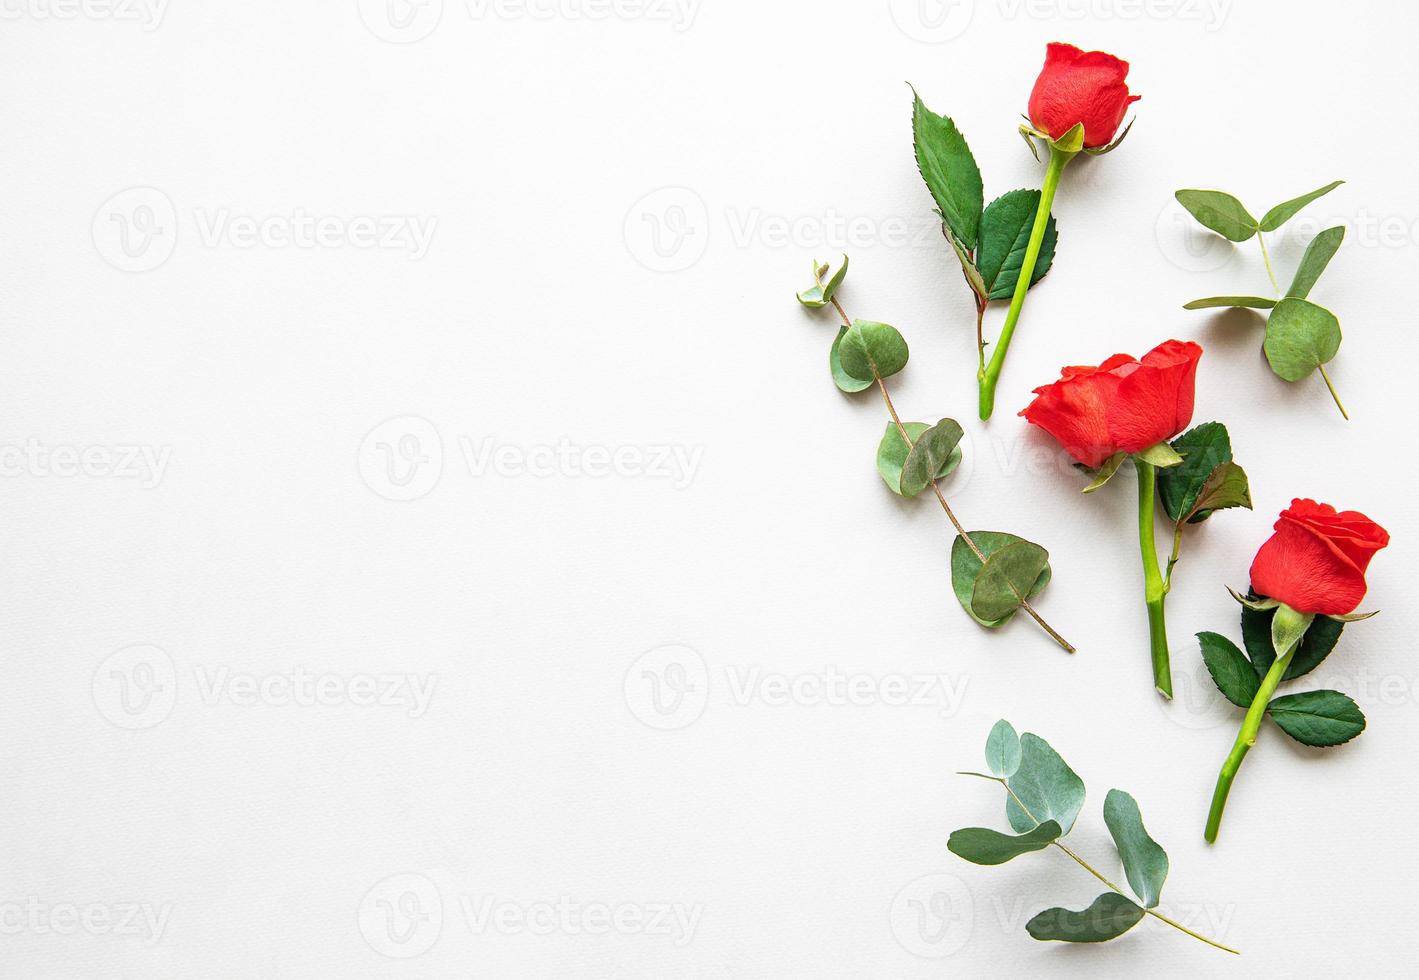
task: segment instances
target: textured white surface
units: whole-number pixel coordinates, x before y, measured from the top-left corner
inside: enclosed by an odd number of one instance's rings
[[[6,6],[0,42],[0,445],[6,446],[0,600],[6,682],[0,686],[0,972],[12,977],[917,976],[1270,976],[1407,973],[1417,951],[1405,818],[1415,803],[1419,696],[1407,571],[1416,559],[1409,415],[1416,348],[1411,299],[1419,228],[1413,185],[1416,9],[1388,3],[1116,2],[553,4],[395,3],[396,27],[380,2],[133,5],[116,12],[30,0]],[[1014,130],[1048,40],[1060,38],[1131,59],[1138,125],[1118,153],[1070,168],[1056,207],[1062,238],[1054,273],[1031,295],[988,428],[975,422],[971,307],[910,158],[907,79],[966,131],[993,195],[1041,178]],[[1203,342],[1196,418],[1228,422],[1258,509],[1222,514],[1189,537],[1168,609],[1180,697],[1161,705],[1149,685],[1131,475],[1087,499],[1050,444],[1012,414],[1062,365],[1144,350],[1171,335]],[[1191,634],[1239,631],[1225,585],[1243,586],[1250,557],[1293,494],[1365,510],[1393,531],[1365,604],[1385,614],[1352,629],[1318,678],[1357,696],[1371,728],[1343,749],[1307,752],[1269,728],[1242,770],[1218,847],[1200,840],[1209,793],[1241,715],[1210,695]],[[946,525],[934,505],[890,498],[871,465],[885,413],[872,395],[840,396],[825,369],[832,322],[796,307],[811,255],[851,251],[846,307],[903,329],[914,357],[893,387],[905,416],[966,422],[971,458],[947,491],[970,526],[1014,530],[1051,548],[1056,580],[1038,606],[1081,650],[1065,657],[1024,620],[990,636],[966,619],[949,591]],[[1048,737],[1089,785],[1077,848],[1109,865],[1100,804],[1111,785],[1129,789],[1173,861],[1164,907],[1245,952],[1232,959],[1150,921],[1114,945],[1072,949],[1032,942],[1022,924],[1039,907],[1092,899],[1092,880],[1053,851],[985,870],[945,851],[951,828],[1004,822],[995,788],[963,777],[999,716]],[[1256,247],[1208,249],[1169,204],[1175,187],[1222,186],[1260,210],[1339,176],[1349,181],[1287,227],[1290,233],[1346,221],[1351,234],[1312,297],[1338,311],[1347,335],[1332,374],[1355,419],[1340,420],[1318,379],[1289,387],[1267,372],[1254,316],[1183,312],[1190,297],[1267,288]],[[1286,233],[1272,251],[1287,277],[1308,235]],[[859,703],[840,704],[817,684],[837,675]]]

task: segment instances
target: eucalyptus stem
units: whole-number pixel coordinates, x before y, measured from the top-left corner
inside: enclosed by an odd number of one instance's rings
[[[1145,582],[1145,600],[1149,618],[1150,647],[1155,686],[1161,695],[1171,700],[1173,693],[1164,610],[1166,587],[1158,564],[1155,534],[1156,467],[1135,455],[1134,460],[1138,475],[1139,493],[1139,535]]]
[[[1341,401],[1335,388],[1325,369],[1323,364],[1316,365],[1333,399],[1344,419],[1349,420],[1349,415]]]
[[[1070,848],[1056,840],[1050,844],[1059,849],[1111,890],[1132,902],[1127,893],[1082,858]],[[1188,928],[1153,909],[1140,907],[1143,912],[1173,927],[1190,936],[1216,948],[1240,956],[1240,951],[1204,936]],[[1042,823],[1031,812],[1010,787],[1007,780],[1000,777],[973,772],[958,772],[957,775],[965,775],[988,779],[999,783],[1006,791],[1025,815],[1038,826]]]
[[[1275,660],[1264,678],[1247,712],[1236,740],[1220,771],[1209,810],[1204,836],[1208,844],[1215,843],[1223,813],[1232,784],[1244,758],[1256,741],[1261,723],[1274,693],[1300,644],[1299,637],[1285,654]]]
[[[978,560],[983,564],[987,557],[970,536],[953,511],[936,481],[932,479],[931,486],[937,499],[947,518]],[[1027,598],[1011,585],[1011,589],[1020,603],[1020,607],[1063,649],[1070,654],[1077,652],[1075,647],[1046,622],[1030,604]],[[873,365],[874,377],[890,416],[900,436],[910,449],[914,443],[899,416],[884,380]],[[835,295],[831,300],[845,326],[851,327],[852,321]]]
[[[1279,296],[1280,292],[1278,283],[1274,273],[1267,248],[1264,239],[1264,233],[1259,230],[1257,232],[1257,238],[1267,271],[1273,288],[1273,292]]]
[[[1050,216],[1053,201],[1061,175],[1065,167],[1078,151],[1063,150],[1051,143],[1049,161],[1044,178],[1040,200],[1009,308],[989,364],[981,369],[979,376],[979,415],[982,420],[988,420],[993,412],[996,388],[1006,355],[1023,307],[1025,296],[1030,286]]]

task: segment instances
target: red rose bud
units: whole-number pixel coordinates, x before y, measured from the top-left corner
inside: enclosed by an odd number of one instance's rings
[[[1332,506],[1307,499],[1294,499],[1290,507],[1282,512],[1274,527],[1276,533],[1260,547],[1251,567],[1252,588],[1257,593],[1279,601],[1302,613],[1339,616],[1354,612],[1366,593],[1365,574],[1375,553],[1389,544],[1389,532],[1357,511],[1337,511]]]
[[[1116,452],[1137,453],[1172,438],[1186,428],[1192,419],[1197,363],[1203,352],[1197,343],[1168,340],[1137,360],[1127,354],[1116,354],[1097,367],[1064,367],[1060,381],[1035,389],[1036,398],[1018,414],[1047,431],[1080,463],[1095,469]]]
[[[1141,97],[1129,93],[1126,81],[1129,66],[1127,62],[1100,51],[1086,52],[1072,45],[1056,42],[1048,44],[1045,63],[1032,91],[1028,104],[1029,116],[1034,126],[1058,140],[1078,123],[1084,126],[1084,147],[1091,148],[1105,146],[1114,138],[1129,105]]]

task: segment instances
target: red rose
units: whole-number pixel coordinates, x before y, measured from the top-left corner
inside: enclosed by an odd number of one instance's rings
[[[1055,42],[1048,45],[1045,63],[1032,91],[1028,105],[1029,117],[1036,128],[1058,140],[1079,122],[1084,125],[1084,146],[1092,148],[1107,145],[1114,137],[1130,104],[1142,97],[1129,94],[1126,82],[1128,63],[1102,51],[1085,52],[1072,45]]]
[[[1366,593],[1365,573],[1373,555],[1389,543],[1389,532],[1357,511],[1337,511],[1332,506],[1307,499],[1295,499],[1274,524],[1275,534],[1260,547],[1251,567],[1252,589],[1257,593],[1282,602],[1300,612],[1337,616],[1353,612]]]
[[[1035,389],[1036,398],[1019,415],[1049,432],[1077,460],[1092,469],[1119,451],[1135,453],[1172,438],[1188,426],[1193,415],[1196,366],[1203,351],[1197,343],[1168,340],[1143,356],[1142,361],[1118,353],[1097,367],[1064,367],[1060,381]]]

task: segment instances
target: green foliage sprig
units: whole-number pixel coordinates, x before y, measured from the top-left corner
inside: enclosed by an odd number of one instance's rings
[[[1025,926],[1032,939],[1094,944],[1118,938],[1148,915],[1216,948],[1236,954],[1237,950],[1194,932],[1157,910],[1170,861],[1164,849],[1147,833],[1137,802],[1123,790],[1110,789],[1102,811],[1133,896],[1127,893],[1061,841],[1072,829],[1086,799],[1083,781],[1045,740],[1029,732],[1019,736],[1009,721],[997,721],[987,738],[985,755],[989,773],[969,772],[959,773],[998,782],[1006,792],[1006,817],[1015,835],[986,828],[967,828],[954,831],[947,842],[949,851],[978,865],[1000,865],[1021,855],[1054,846],[1109,888],[1082,911],[1055,907],[1037,913]]]
[[[1202,225],[1237,244],[1256,236],[1276,298],[1244,295],[1213,296],[1191,301],[1183,307],[1190,310],[1229,307],[1268,310],[1263,351],[1274,373],[1288,382],[1300,381],[1318,370],[1344,419],[1349,417],[1324,366],[1336,356],[1343,335],[1336,314],[1306,298],[1344,239],[1345,227],[1337,226],[1320,231],[1309,243],[1286,294],[1282,295],[1266,248],[1265,233],[1275,231],[1307,205],[1338,187],[1344,181],[1337,181],[1274,206],[1258,222],[1235,196],[1219,191],[1187,189],[1176,191],[1175,197]]]
[[[985,628],[999,628],[1022,609],[1061,647],[1072,654],[1076,649],[1045,621],[1029,602],[1043,590],[1051,578],[1048,551],[1035,543],[1005,532],[967,531],[953,511],[938,483],[956,469],[962,458],[963,429],[954,419],[944,418],[933,424],[901,421],[885,380],[903,370],[909,358],[908,345],[898,329],[882,322],[850,319],[836,295],[844,280],[848,266],[847,255],[834,271],[828,263],[813,262],[814,285],[797,294],[798,301],[810,310],[832,306],[843,322],[829,350],[829,369],[837,388],[850,395],[877,386],[890,417],[875,453],[878,473],[892,493],[914,498],[930,488],[957,534],[951,553],[952,589],[966,612]]]

